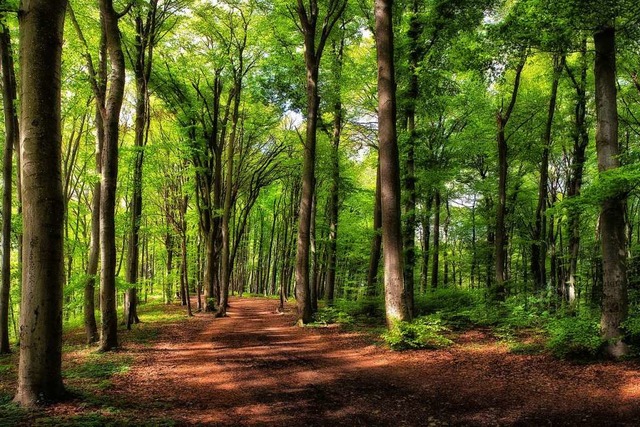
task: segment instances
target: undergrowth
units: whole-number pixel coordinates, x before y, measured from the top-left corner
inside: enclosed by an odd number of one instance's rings
[[[454,343],[450,339],[443,335],[449,330],[442,324],[442,320],[436,316],[426,316],[417,318],[410,322],[397,322],[390,330],[383,334],[384,339],[391,349],[396,350],[431,349],[435,349],[445,347]]]

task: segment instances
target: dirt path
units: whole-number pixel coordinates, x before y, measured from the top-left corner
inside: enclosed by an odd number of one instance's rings
[[[393,353],[367,341],[366,336],[340,331],[336,328],[296,328],[292,314],[275,314],[276,302],[271,299],[232,299],[228,318],[215,320],[203,313],[191,321],[165,329],[154,346],[143,350],[129,373],[118,377],[109,391],[118,401],[174,419],[180,425],[213,425],[334,426],[413,425],[417,426],[468,425],[640,425],[640,375],[637,364],[574,365],[544,356],[514,356],[481,333],[469,334],[465,343],[446,350]]]

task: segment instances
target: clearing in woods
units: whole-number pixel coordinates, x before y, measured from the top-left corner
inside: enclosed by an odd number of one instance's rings
[[[487,333],[479,331],[463,333],[452,348],[434,351],[392,352],[377,344],[370,335],[341,330],[337,327],[319,328],[297,328],[292,306],[284,315],[276,313],[277,301],[257,298],[231,298],[229,317],[213,320],[211,314],[197,314],[193,319],[167,324],[154,332],[147,343],[126,342],[122,353],[131,358],[130,370],[112,377],[102,392],[110,405],[105,409],[77,398],[46,410],[46,416],[82,425],[82,413],[101,412],[100,424],[110,420],[114,425],[131,424],[203,425],[344,426],[402,425],[429,426],[452,425],[638,425],[640,421],[640,373],[636,362],[581,365],[557,360],[545,355],[514,355]]]

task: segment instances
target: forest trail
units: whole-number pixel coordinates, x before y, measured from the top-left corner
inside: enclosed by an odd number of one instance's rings
[[[291,310],[283,315],[276,313],[277,300],[232,298],[228,317],[215,320],[208,314],[198,314],[192,321],[176,323],[164,329],[153,346],[140,349],[130,373],[116,377],[109,392],[120,402],[141,408],[141,420],[148,408],[154,415],[173,419],[180,425],[246,425],[333,426],[414,425],[419,426],[460,425],[638,425],[640,421],[640,375],[637,364],[609,364],[579,365],[555,360],[548,356],[509,355],[507,348],[481,332],[470,332],[460,337],[460,343],[446,350],[397,353],[381,348],[365,335],[342,331],[337,328],[298,328],[294,326],[295,318]]]

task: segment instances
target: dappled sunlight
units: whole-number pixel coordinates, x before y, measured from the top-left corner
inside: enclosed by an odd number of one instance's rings
[[[145,390],[138,398],[143,405],[156,405],[160,402],[171,402],[171,416],[180,423],[263,425],[318,425],[318,419],[337,425],[375,425],[386,420],[424,419],[429,425],[468,424],[484,425],[493,422],[535,424],[590,406],[586,419],[593,420],[594,414],[616,414],[635,410],[640,401],[640,387],[637,374],[615,365],[575,366],[544,356],[521,356],[510,354],[505,346],[481,333],[468,335],[460,344],[438,351],[393,352],[367,341],[362,334],[323,328],[300,328],[293,325],[293,314],[281,316],[263,308],[270,303],[259,299],[232,299],[228,317],[214,320],[206,315],[196,316],[196,321],[176,326],[152,347],[139,349],[138,361],[129,374],[114,379],[113,394],[125,396],[129,387]],[[593,402],[607,402],[613,390],[618,390],[623,406],[612,410]],[[620,368],[626,374],[619,383],[611,382]],[[581,382],[573,381],[578,374]]]

